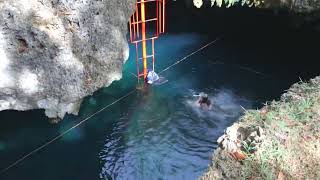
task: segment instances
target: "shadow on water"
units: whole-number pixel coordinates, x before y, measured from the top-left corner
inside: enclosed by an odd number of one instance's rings
[[[243,112],[243,108],[252,109],[261,107],[264,102],[277,98],[294,82],[299,81],[299,76],[306,80],[319,73],[312,65],[299,66],[295,64],[277,63],[286,58],[296,59],[304,54],[306,58],[312,58],[314,47],[304,49],[302,45],[294,45],[290,42],[282,42],[290,39],[288,34],[286,38],[270,37],[258,39],[254,37],[249,38],[250,33],[240,35],[228,32],[223,39],[161,74],[169,81],[163,85],[150,87],[147,92],[137,91],[121,101],[95,116],[65,136],[25,160],[5,173],[0,175],[0,179],[8,180],[17,179],[45,179],[50,180],[75,178],[84,180],[91,179],[195,179],[204,172],[210,161],[210,156],[217,145],[215,140],[222,134],[224,129],[238,119]],[[42,111],[17,112],[13,111],[1,112],[0,117],[2,123],[0,129],[0,169],[4,168],[27,153],[68,129],[89,115],[113,102],[136,87],[136,81],[130,72],[135,72],[134,47],[130,47],[130,57],[123,69],[123,78],[107,88],[103,88],[85,99],[82,105],[79,116],[68,116],[60,123],[56,125],[48,125]],[[176,29],[170,29],[166,35],[157,40],[156,49],[156,56],[157,70],[161,70],[205,44],[215,39],[220,32],[207,33],[203,32],[191,33],[181,29],[186,20],[181,21]],[[197,98],[192,95],[204,92],[209,95],[214,105],[210,111],[201,110],[194,104]],[[300,51],[288,53],[287,47]],[[199,21],[199,28],[204,28]],[[299,35],[297,39],[303,39]]]

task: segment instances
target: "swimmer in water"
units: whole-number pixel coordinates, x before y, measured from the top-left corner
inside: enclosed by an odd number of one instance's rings
[[[199,97],[197,101],[198,106],[199,106],[204,109],[211,109],[211,102],[209,98],[208,99],[208,95],[202,92],[198,95],[196,96],[200,96]]]

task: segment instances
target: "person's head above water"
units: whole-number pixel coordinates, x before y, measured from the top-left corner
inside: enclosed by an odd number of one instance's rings
[[[199,95],[198,104],[202,107],[210,108],[211,102],[209,98],[208,99],[208,94],[201,92]]]
[[[202,98],[208,98],[208,95],[206,93],[202,92],[198,95]]]

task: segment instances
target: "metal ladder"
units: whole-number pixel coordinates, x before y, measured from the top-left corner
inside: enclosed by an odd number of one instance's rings
[[[137,74],[138,82],[142,76],[145,81],[148,71],[148,67],[150,64],[150,58],[151,62],[152,70],[155,71],[155,49],[154,47],[155,41],[159,36],[160,34],[164,33],[165,29],[165,7],[166,3],[165,0],[137,0],[136,5],[136,9],[135,13],[131,17],[129,22],[130,38],[130,42],[135,44],[136,54],[136,62]],[[150,35],[152,26],[154,30],[153,34]],[[156,12],[152,12],[155,8]],[[151,43],[151,50],[150,47],[150,41]],[[156,13],[153,16],[152,13]],[[149,54],[147,53],[149,49]]]

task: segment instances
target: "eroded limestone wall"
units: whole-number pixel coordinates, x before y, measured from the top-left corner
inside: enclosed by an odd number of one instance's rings
[[[113,81],[121,78],[122,66],[129,55],[129,51],[126,37],[128,20],[134,9],[135,0],[0,0],[0,111],[10,109],[20,110],[39,109],[45,109],[46,115],[52,118],[58,117],[62,118],[67,113],[77,114],[82,99],[102,87],[107,86]]]

